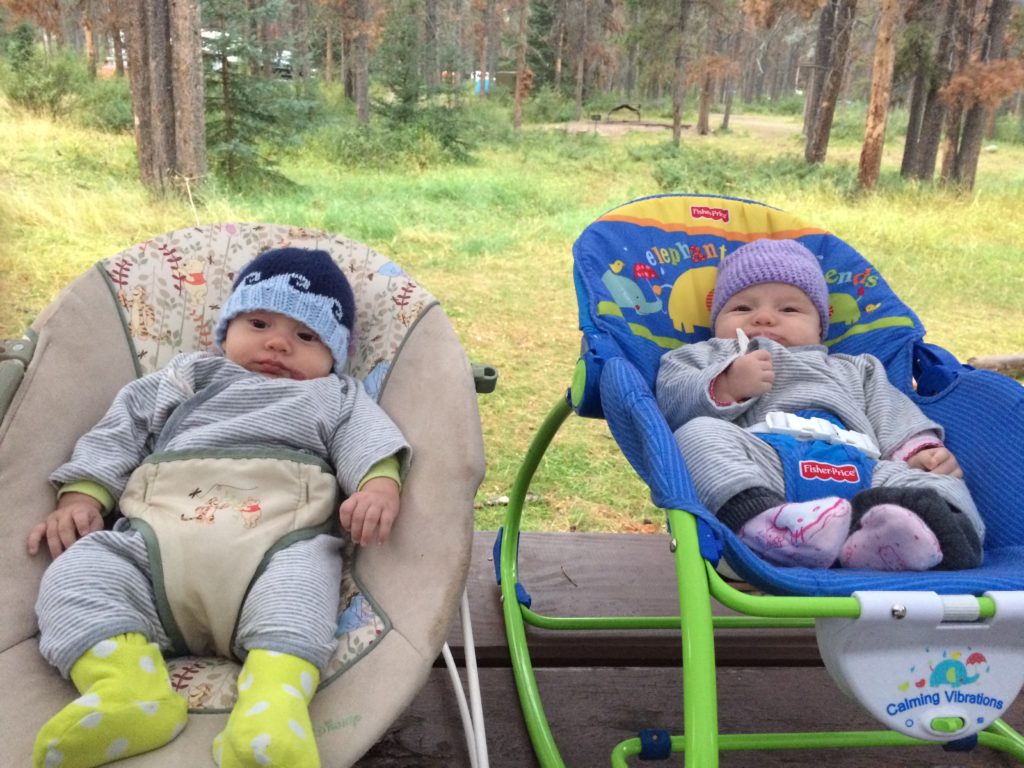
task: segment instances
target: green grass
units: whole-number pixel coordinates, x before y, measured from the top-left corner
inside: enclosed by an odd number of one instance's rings
[[[210,188],[195,211],[183,202],[153,200],[137,185],[132,138],[89,131],[11,114],[0,108],[0,276],[0,336],[14,336],[74,277],[97,260],[152,235],[200,223],[246,220],[319,227],[361,240],[401,264],[442,301],[471,359],[500,369],[498,392],[479,398],[489,470],[480,491],[479,527],[499,526],[504,508],[488,502],[507,494],[532,433],[569,383],[579,344],[571,271],[571,244],[580,231],[603,211],[635,197],[671,190],[730,194],[762,200],[832,229],[863,252],[924,321],[934,339],[961,357],[1024,352],[1024,146],[1004,145],[982,157],[975,193],[965,199],[934,188],[907,188],[896,177],[900,143],[890,142],[879,192],[862,197],[853,189],[859,146],[856,140],[833,141],[825,167],[810,170],[802,164],[798,116],[736,116],[730,132],[705,138],[685,134],[681,153],[668,145],[668,132],[635,133],[615,138],[530,128],[517,138],[496,130],[500,139],[480,144],[470,165],[340,168],[328,153],[308,147],[285,157],[278,168],[298,185],[292,190],[242,196]],[[642,530],[661,520],[601,422],[571,419],[542,463],[525,525],[546,530]]]

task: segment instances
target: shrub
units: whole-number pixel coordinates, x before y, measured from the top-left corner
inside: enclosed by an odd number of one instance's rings
[[[4,93],[11,104],[37,115],[47,115],[53,118],[61,117],[70,110],[76,93],[82,90],[89,79],[85,64],[81,57],[70,51],[61,51],[47,56],[34,44],[34,33],[29,25],[20,25],[9,47],[8,64],[4,71],[1,83]]]

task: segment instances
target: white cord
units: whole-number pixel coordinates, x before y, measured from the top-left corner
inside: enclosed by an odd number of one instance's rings
[[[466,695],[450,648],[446,642],[441,649],[456,698],[463,726],[471,768],[489,768],[489,759],[487,749],[475,647],[470,618],[468,596],[464,590],[461,604],[460,615],[463,628],[464,648],[470,702],[467,706]]]
[[[446,642],[442,647],[442,653],[449,675],[458,706],[470,758],[471,768],[481,768],[477,765],[474,729],[462,684],[449,646]]]
[[[489,760],[486,739],[475,648],[475,643],[472,629],[468,597],[468,592],[464,590],[462,598],[461,608],[464,639],[464,651],[467,674],[467,678],[477,753],[477,768],[489,768]]]

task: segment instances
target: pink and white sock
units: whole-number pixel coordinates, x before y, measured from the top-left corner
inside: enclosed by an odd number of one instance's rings
[[[844,542],[848,538],[851,521],[851,506],[848,501],[834,496],[806,502],[788,503],[768,509],[746,522],[738,533],[740,539],[766,560],[777,565],[828,568],[834,563]]]
[[[934,533],[919,516],[907,508],[894,504],[878,504],[868,509],[861,518],[859,528],[851,534],[842,547],[840,554],[840,562],[843,567],[892,571],[924,571],[935,567],[943,560],[943,554],[937,538]]]

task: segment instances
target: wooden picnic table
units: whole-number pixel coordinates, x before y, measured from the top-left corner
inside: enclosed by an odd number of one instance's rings
[[[528,628],[531,656],[553,734],[568,768],[595,768],[609,764],[612,746],[646,728],[664,728],[677,735],[682,728],[682,677],[678,631],[553,632]],[[678,609],[674,569],[666,534],[522,533],[520,544],[519,578],[533,598],[533,610],[545,615],[588,616],[618,612],[636,615],[673,615]],[[876,729],[877,723],[834,685],[823,667],[812,629],[717,631],[719,724],[722,732]],[[522,718],[511,668],[492,554],[495,531],[475,534],[468,589],[491,768],[527,768],[537,765]],[[361,768],[449,768],[469,765],[461,723],[446,669],[439,661],[422,692],[381,742],[357,764]],[[722,752],[722,768],[770,768],[827,764],[832,768],[974,768],[1018,765],[1009,757],[981,747],[969,753],[948,753],[938,748],[895,748]],[[463,633],[457,621],[448,641],[456,660],[463,660]],[[1016,728],[1024,728],[1024,704],[1018,699],[1004,719]],[[681,754],[665,762],[640,764],[683,766]]]

